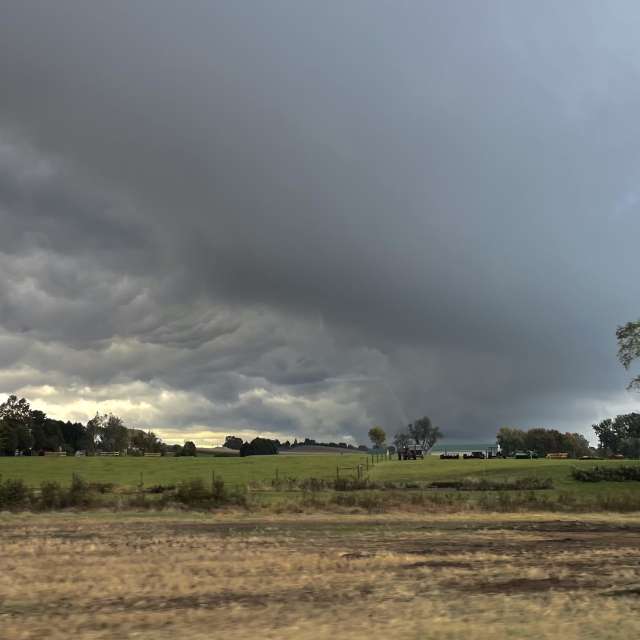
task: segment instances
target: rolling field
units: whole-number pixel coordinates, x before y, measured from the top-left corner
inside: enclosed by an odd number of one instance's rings
[[[110,457],[68,458],[42,457],[0,457],[0,474],[5,478],[22,479],[32,486],[37,486],[43,481],[55,480],[63,484],[69,483],[74,472],[91,482],[102,482],[125,486],[137,486],[142,478],[145,487],[156,484],[175,484],[182,480],[197,478],[210,481],[212,471],[230,485],[241,485],[253,482],[269,481],[276,477],[314,478],[331,479],[336,477],[336,468],[341,466],[341,476],[354,475],[353,466],[367,462],[364,454],[250,456],[245,458],[181,457],[148,458],[132,457],[115,458]],[[596,465],[640,465],[640,461],[518,460],[441,460],[436,456],[429,456],[425,460],[409,461],[388,460],[369,467],[368,475],[371,480],[382,482],[426,482],[462,479],[468,477],[504,480],[525,477],[552,478],[555,491],[573,491],[584,493],[630,490],[640,491],[640,483],[618,483],[612,482],[586,483],[573,480],[570,473],[572,467],[590,468]]]
[[[72,637],[79,640],[213,638],[300,640],[391,638],[411,640],[505,640],[509,638],[582,640],[634,638],[640,636],[640,516],[599,515],[511,514],[345,516],[256,516],[236,514],[67,514],[0,515],[0,637],[15,640],[61,640]]]
[[[352,467],[365,461],[365,456],[361,454],[332,455],[297,455],[253,456],[242,458],[220,457],[163,457],[159,458],[129,457],[0,457],[0,473],[5,478],[22,479],[32,486],[38,486],[41,482],[54,480],[69,485],[73,473],[79,474],[89,482],[112,483],[125,486],[137,486],[142,478],[145,485],[164,484],[174,484],[186,479],[201,478],[208,482],[213,471],[229,485],[240,485],[252,482],[270,480],[278,473],[281,477],[288,476],[299,478],[314,477],[328,479],[336,476],[336,466]]]
[[[550,478],[553,482],[555,491],[568,491],[582,493],[603,493],[611,491],[640,491],[640,483],[601,482],[597,483],[578,482],[570,476],[572,467],[589,469],[596,465],[601,466],[640,465],[640,461],[628,460],[624,461],[612,460],[558,460],[548,459],[526,460],[504,459],[478,460],[441,460],[435,456],[430,456],[424,461],[394,461],[375,466],[369,476],[375,480],[399,482],[413,482],[457,480],[467,477],[484,478],[495,480],[503,480],[527,477]]]

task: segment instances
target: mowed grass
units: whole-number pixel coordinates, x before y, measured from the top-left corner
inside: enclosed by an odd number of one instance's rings
[[[362,464],[370,479],[378,482],[415,483],[423,485],[429,482],[483,477],[494,480],[506,480],[521,477],[551,478],[554,484],[552,493],[565,492],[586,495],[640,491],[640,483],[623,483],[609,482],[591,483],[577,482],[570,475],[573,466],[587,468],[597,465],[639,465],[639,461],[522,460],[441,460],[435,455],[424,460],[410,461],[387,460],[372,466],[370,457],[360,454],[315,454],[307,455],[255,456],[243,458],[215,458],[211,457],[179,458],[174,457],[152,458],[128,457],[119,458],[101,457],[79,458],[32,457],[0,458],[0,475],[6,479],[22,479],[34,488],[44,481],[57,481],[67,486],[75,472],[90,482],[111,483],[121,486],[154,485],[174,485],[183,480],[201,478],[208,482],[213,472],[227,484],[239,486],[254,483],[268,483],[277,476],[281,479],[292,478],[301,479],[309,477],[327,479],[335,478],[339,466],[341,476],[355,476],[355,466]]]
[[[60,457],[0,457],[0,474],[5,479],[21,479],[35,488],[43,481],[56,481],[68,486],[74,472],[90,482],[111,483],[122,486],[136,486],[142,481],[145,486],[158,485],[172,485],[184,480],[200,478],[208,482],[213,472],[228,485],[244,485],[248,483],[269,481],[277,476],[281,478],[292,477],[299,479],[310,477],[328,479],[336,477],[337,467],[354,467],[365,462],[366,456],[362,454],[341,454],[334,455],[312,454],[311,455],[255,456],[242,458],[178,457],[145,458],[141,457]],[[343,469],[342,473],[349,474],[351,470]]]
[[[369,476],[374,480],[398,482],[453,481],[470,477],[497,480],[506,480],[527,477],[550,478],[553,482],[555,491],[566,491],[582,493],[604,493],[623,490],[640,491],[640,483],[601,482],[597,483],[578,482],[571,477],[572,467],[591,468],[596,465],[603,466],[640,465],[640,461],[630,460],[566,460],[540,459],[526,460],[504,459],[474,460],[442,460],[435,456],[429,456],[426,460],[406,461],[390,461],[374,467]]]

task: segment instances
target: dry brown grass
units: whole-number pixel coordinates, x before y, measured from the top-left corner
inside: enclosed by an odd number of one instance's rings
[[[139,516],[95,514],[7,515],[0,517],[0,637],[9,639],[184,638],[362,639],[367,638],[560,638],[567,639],[640,637],[640,515],[562,517],[555,514],[495,514],[347,516],[330,515],[280,516],[164,514]]]

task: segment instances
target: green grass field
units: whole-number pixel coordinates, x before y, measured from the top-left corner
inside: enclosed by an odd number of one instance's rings
[[[441,460],[435,456],[431,456],[424,461],[393,461],[375,467],[369,476],[375,480],[406,481],[429,481],[456,480],[468,477],[480,478],[484,477],[494,480],[514,479],[520,477],[528,477],[551,478],[554,484],[554,491],[575,491],[581,493],[590,493],[607,492],[625,489],[640,491],[640,483],[629,483],[609,482],[589,483],[576,481],[571,476],[571,467],[590,468],[596,465],[640,465],[640,461],[580,460],[537,459],[531,460],[500,459],[482,460]]]
[[[117,457],[58,458],[54,457],[0,457],[0,474],[6,479],[22,479],[33,487],[37,486],[43,481],[57,481],[65,485],[69,484],[73,473],[77,473],[89,482],[112,483],[125,486],[134,486],[140,484],[141,476],[145,486],[160,484],[169,485],[186,479],[201,478],[206,481],[210,480],[212,471],[230,485],[240,485],[258,481],[268,481],[278,475],[283,478],[289,475],[298,479],[309,477],[328,479],[336,476],[336,466],[351,467],[365,462],[366,456],[362,454],[345,454],[341,455],[306,455],[254,456],[242,458],[220,457],[163,457],[159,458]]]
[[[278,474],[280,478],[291,477],[299,479],[310,477],[328,479],[336,477],[336,468],[341,466],[341,476],[354,475],[353,466],[366,463],[367,457],[361,454],[256,456],[243,458],[177,458],[173,457],[155,458],[110,458],[106,457],[82,458],[26,457],[0,458],[0,474],[6,479],[22,479],[34,487],[46,480],[54,480],[68,485],[74,472],[91,482],[113,483],[124,486],[136,486],[142,480],[145,486],[160,484],[167,485],[194,478],[210,479],[212,471],[230,485],[240,485],[252,482],[269,481]],[[583,483],[573,480],[570,474],[572,466],[591,467],[597,464],[609,465],[640,464],[635,461],[518,460],[441,460],[435,455],[424,460],[410,461],[388,460],[369,467],[369,478],[378,481],[409,482],[427,482],[441,480],[454,480],[469,477],[505,480],[527,476],[553,479],[555,491],[570,491],[582,494],[618,491],[640,491],[640,483],[617,483],[613,482]]]

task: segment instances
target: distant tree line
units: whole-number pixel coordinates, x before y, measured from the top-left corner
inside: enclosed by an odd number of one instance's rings
[[[38,455],[47,452],[64,452],[71,456],[80,451],[92,456],[104,452],[116,452],[129,455],[143,455],[147,453],[153,453],[181,455],[196,455],[196,448],[194,442],[187,442],[183,445],[167,445],[151,431],[127,427],[121,418],[113,414],[98,414],[84,425],[77,422],[63,421],[49,418],[43,411],[32,409],[26,399],[12,395],[0,405],[0,455],[8,456],[21,455]]]
[[[592,453],[588,440],[583,435],[576,433],[562,433],[554,429],[540,428],[533,428],[525,431],[517,428],[503,427],[498,431],[497,440],[503,454],[509,456],[519,451],[531,451],[536,453],[540,456],[544,456],[549,453],[567,453],[572,457],[588,456]]]
[[[368,451],[367,446],[357,446],[342,442],[338,443],[330,442],[319,442],[313,439],[306,438],[301,442],[296,439],[292,442],[288,440],[283,442],[278,439],[271,439],[258,437],[246,442],[240,437],[233,435],[229,435],[225,438],[224,447],[239,451],[241,456],[260,455],[273,455],[277,454],[279,450],[288,450],[303,446],[316,446],[331,447],[340,449]]]

